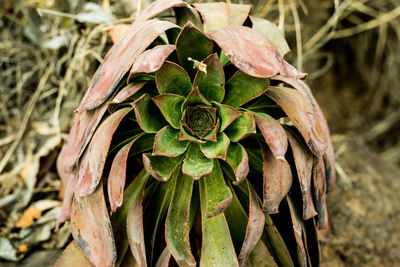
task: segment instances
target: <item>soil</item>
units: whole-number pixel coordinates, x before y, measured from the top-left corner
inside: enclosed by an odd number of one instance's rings
[[[400,170],[396,165],[386,163],[364,145],[360,145],[354,140],[349,140],[343,137],[335,136],[334,141],[335,150],[338,154],[337,162],[347,175],[350,182],[342,183],[345,179],[339,177],[339,181],[335,188],[328,195],[328,205],[330,212],[332,230],[326,242],[323,243],[323,266],[333,267],[338,266],[400,266]]]

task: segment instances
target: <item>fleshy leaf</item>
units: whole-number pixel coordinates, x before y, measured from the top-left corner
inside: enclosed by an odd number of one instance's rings
[[[132,253],[136,260],[139,266],[147,266],[146,259],[145,244],[143,224],[143,210],[142,201],[144,189],[147,181],[150,175],[139,175],[132,181],[134,190],[129,197],[131,203],[127,216],[126,228],[127,226],[127,235]]]
[[[153,195],[149,200],[146,206],[146,211],[144,215],[145,239],[149,242],[146,242],[146,250],[148,254],[149,266],[153,266],[155,261],[156,261],[155,254],[158,249],[158,237],[163,238],[164,234],[164,229],[165,215],[167,212],[169,206],[173,191],[174,181],[177,177],[177,172],[175,172],[169,181],[160,183],[157,188]]]
[[[210,174],[203,178],[205,181],[205,193],[208,200],[207,205],[207,213],[206,218],[213,217],[223,212],[227,206],[229,206],[232,200],[232,194],[230,190],[227,186],[225,182],[224,177],[219,164],[218,160],[214,160],[214,166],[213,170]]]
[[[201,150],[206,157],[211,159],[218,158],[225,160],[227,152],[230,142],[229,138],[223,133],[219,133],[217,136],[217,141],[215,142],[207,142],[203,144],[200,145]]]
[[[304,95],[298,91],[290,88],[282,87],[270,87],[266,94],[268,96],[274,100],[285,112],[302,135],[311,151],[317,156],[321,155],[326,151],[326,146],[324,138],[317,132],[316,127],[316,122],[312,105]]]
[[[292,149],[298,177],[301,191],[302,192],[303,212],[303,219],[306,220],[314,217],[317,213],[315,209],[312,197],[311,184],[312,173],[313,163],[313,155],[308,149],[306,145],[298,140],[291,132],[292,131],[287,130],[287,135]]]
[[[183,28],[176,42],[178,57],[179,61],[186,71],[193,77],[196,72],[193,66],[194,62],[189,59],[190,58],[193,60],[202,61],[208,56],[212,53],[213,47],[212,41],[189,21]]]
[[[112,47],[107,54],[103,62],[97,70],[92,79],[91,83],[82,100],[80,105],[77,110],[79,112],[96,108],[107,100],[131,66],[138,57],[160,34],[167,30],[178,26],[170,22],[155,20],[148,20],[140,24],[134,23]]]
[[[117,257],[112,229],[105,202],[102,183],[100,184],[94,192],[88,196],[83,197],[79,197],[75,195],[72,203],[71,216],[71,228],[73,237],[77,244],[92,264],[96,266],[114,266]]]
[[[181,108],[183,110],[188,106],[203,105],[207,106],[211,106],[211,105],[204,97],[200,92],[198,87],[197,86],[193,88],[185,100]]]
[[[201,18],[197,11],[192,7],[189,5],[181,7],[175,8],[174,9],[175,15],[177,22],[178,26],[184,27],[188,22],[189,21],[195,25],[195,27],[200,28],[198,29],[203,29],[203,24],[202,26]]]
[[[189,213],[194,181],[192,178],[182,174],[180,170],[176,170],[178,177],[175,181],[174,191],[167,217],[165,227],[165,237],[168,248],[177,262],[181,266],[196,266],[196,262],[192,254],[190,245],[189,236],[190,227],[189,224]]]
[[[261,240],[260,240],[251,252],[248,259],[246,267],[269,267],[271,266],[276,267],[278,266],[274,259],[271,255],[265,243]]]
[[[139,73],[151,73],[159,70],[167,58],[175,49],[175,45],[160,45],[148,50],[147,50],[140,55],[134,63],[130,71],[130,74]]]
[[[185,99],[182,96],[174,94],[162,94],[153,98],[153,100],[160,110],[164,117],[169,123],[172,127],[176,129],[180,129],[180,123],[179,123],[182,116],[181,108],[183,103]]]
[[[141,83],[133,83],[128,85],[119,91],[115,97],[108,103],[112,104],[116,104],[121,103],[128,99],[128,98],[132,96],[140,90],[146,83],[147,82],[143,82]]]
[[[281,56],[283,56],[288,53],[290,49],[287,43],[283,34],[280,30],[279,27],[270,21],[265,19],[256,17],[250,16],[252,23],[252,28],[264,34],[273,44],[279,52]]]
[[[111,212],[115,212],[122,204],[123,198],[123,193],[125,185],[126,175],[127,163],[129,152],[134,142],[142,135],[139,135],[119,150],[115,156],[113,160],[108,178],[108,193],[111,210]]]
[[[224,215],[223,213],[207,219],[208,209],[208,200],[205,187],[205,180],[201,179],[199,182],[201,210],[202,218],[202,245],[200,261],[200,267],[240,266],[239,265],[230,235],[229,229]]]
[[[286,160],[277,160],[267,146],[260,142],[263,158],[263,209],[270,214],[273,213],[278,213],[278,208],[280,203],[282,199],[286,196],[290,189],[292,184],[292,175],[291,171],[290,166]]]
[[[221,132],[225,130],[233,121],[241,115],[241,113],[232,107],[228,105],[226,105],[222,104],[215,102],[212,103],[217,107],[217,113],[221,123],[220,122],[220,126],[219,131]]]
[[[166,61],[160,69],[156,72],[155,77],[158,90],[160,94],[170,93],[175,94],[181,95],[186,97],[192,90],[192,86],[190,78],[184,69],[175,63]]]
[[[212,172],[213,166],[213,160],[208,158],[204,156],[200,149],[199,145],[197,144],[192,143],[189,147],[182,168],[183,173],[197,180],[206,175]]]
[[[166,126],[158,132],[155,137],[154,145],[152,155],[155,156],[160,156],[175,157],[185,152],[189,144],[189,141],[183,141],[179,140],[179,130],[175,130],[170,126]]]
[[[186,140],[197,143],[201,144],[206,142],[206,140],[204,140],[200,139],[195,136],[193,136],[186,131],[184,127],[181,127],[180,131],[179,140]]]
[[[217,141],[217,137],[220,121],[221,120],[217,119],[217,122],[215,126],[208,134],[203,137],[203,139],[208,141],[215,142]]]
[[[265,78],[271,77],[279,73],[283,76],[295,78],[301,78],[306,75],[297,71],[282,58],[278,51],[269,39],[261,33],[253,29],[242,26],[231,26],[224,28],[209,33],[210,37],[216,42],[233,64],[243,72],[254,77]]]
[[[284,160],[288,145],[288,141],[286,133],[284,129],[279,122],[267,114],[261,113],[253,112],[255,119],[255,121],[271,151],[276,159]]]
[[[202,63],[207,64],[206,73],[200,70],[198,70],[194,80],[194,87],[198,87],[201,94],[209,101],[215,101],[219,103],[223,100],[225,91],[224,89],[225,77],[224,71],[220,61],[217,54],[215,53],[206,58]]]
[[[255,134],[256,130],[255,122],[253,114],[249,112],[243,112],[243,114],[234,121],[225,131],[225,132],[231,141],[236,142],[246,137],[251,134]]]
[[[101,179],[108,152],[114,133],[122,120],[133,108],[123,108],[110,115],[100,126],[93,137],[93,138],[81,161],[78,175],[78,179],[74,190],[75,194],[82,196],[86,196],[90,194],[95,190]]]
[[[155,178],[161,181],[167,181],[171,176],[176,167],[181,163],[184,157],[184,154],[175,157],[153,156],[147,153],[143,154],[143,163],[145,168],[147,172]]]
[[[269,84],[269,80],[264,78],[259,78],[250,76],[244,73],[245,72],[237,71],[232,77],[225,85],[226,91],[225,97],[222,104],[226,104],[236,108],[253,99],[259,96],[265,92],[268,88]]]
[[[238,184],[242,182],[247,176],[249,172],[249,162],[248,155],[246,151],[243,147],[243,146],[236,142],[235,143],[231,143],[228,148],[226,159],[226,161],[232,168],[234,172],[236,178],[236,182],[233,182]]]
[[[140,127],[144,132],[149,133],[157,133],[160,129],[166,125],[166,121],[163,118],[158,109],[151,99],[151,97],[147,94],[145,94],[131,104],[134,108],[137,121]]]
[[[251,5],[230,4],[220,2],[222,3],[208,3],[194,4],[194,6],[200,13],[204,21],[204,28],[206,32],[215,30],[229,26],[239,26],[243,25],[249,14],[251,9]]]

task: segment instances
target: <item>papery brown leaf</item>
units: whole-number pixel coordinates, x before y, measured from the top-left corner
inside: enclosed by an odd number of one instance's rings
[[[119,83],[125,74],[139,56],[159,35],[167,30],[178,26],[168,21],[150,20],[139,24],[135,22],[114,45],[107,54],[103,62],[99,67],[93,77],[88,89],[83,98],[80,105],[77,109],[78,112],[95,109],[107,100]]]
[[[70,176],[68,180],[66,180],[66,182],[64,192],[64,196],[62,208],[60,213],[57,219],[55,230],[56,231],[58,231],[61,224],[70,218],[71,209],[71,205],[73,196],[73,189],[75,185],[77,172],[76,174],[76,169],[74,169],[70,174]]]
[[[299,142],[293,134],[289,131],[287,131],[287,134],[292,150],[300,186],[302,194],[303,208],[303,219],[307,220],[315,216],[317,213],[314,206],[313,197],[312,199],[311,183],[313,163],[313,155],[308,149],[306,145]]]
[[[148,50],[147,50],[140,55],[134,63],[130,71],[130,75],[137,73],[151,73],[156,71],[160,69],[162,65],[170,54],[176,49],[175,45],[160,45]]]
[[[313,181],[314,193],[316,209],[318,213],[318,229],[324,229],[328,227],[328,216],[326,204],[326,175],[324,161],[322,157],[314,157],[313,174]]]
[[[202,17],[204,22],[204,30],[207,32],[215,30],[229,26],[239,26],[243,25],[249,14],[252,7],[251,5],[230,4],[221,2],[219,3],[210,3],[192,4],[198,10]]]
[[[110,115],[100,126],[93,137],[89,146],[85,152],[80,164],[78,175],[78,179],[73,192],[79,196],[85,196],[91,194],[95,189],[101,179],[110,144],[114,133],[122,120],[133,108],[123,108]]]
[[[283,76],[295,78],[303,77],[306,75],[304,74],[299,75],[281,56],[270,40],[261,33],[251,28],[240,26],[231,26],[208,33],[211,37],[221,48],[233,64],[246,74],[256,77],[263,78],[269,78],[279,73]]]
[[[145,82],[140,83],[135,84],[133,83],[128,85],[119,91],[115,97],[108,103],[111,104],[118,104],[123,102],[136,93],[147,83]]]
[[[188,5],[183,1],[179,0],[158,0],[149,5],[149,6],[142,11],[136,19],[134,23],[134,25],[139,24],[144,21],[152,18],[172,7],[179,7]]]
[[[58,159],[60,162],[58,165],[58,172],[63,168],[63,172],[71,172],[73,168],[75,168],[77,163],[81,156],[87,145],[90,141],[98,125],[101,120],[107,109],[107,105],[105,104],[96,109],[75,114],[75,117],[68,137],[68,141],[63,145],[63,150]]]
[[[83,253],[74,240],[65,249],[62,254],[57,260],[54,265],[54,267],[67,267],[71,266],[82,267],[91,267],[93,266],[88,260]]]
[[[239,265],[244,267],[247,266],[247,261],[251,253],[256,246],[259,241],[264,229],[265,223],[265,217],[263,212],[258,201],[258,198],[255,192],[251,187],[247,179],[247,185],[249,189],[249,218],[246,230],[246,233],[240,253],[238,257]]]
[[[117,256],[112,229],[105,202],[102,183],[97,188],[91,195],[83,197],[79,197],[75,195],[72,203],[71,216],[71,227],[73,237],[77,244],[92,264],[96,266],[114,266]]]
[[[280,203],[290,190],[292,183],[292,174],[290,168],[290,166],[286,160],[279,160],[275,158],[271,151],[267,146],[260,142],[263,158],[263,210],[270,214],[279,212],[278,209]]]
[[[320,107],[312,94],[311,90],[308,86],[304,81],[280,76],[276,76],[271,79],[282,81],[292,86],[296,89],[303,93],[311,102],[315,113],[318,118],[317,123],[317,131],[318,131],[325,136],[325,140],[327,147],[324,157],[325,167],[326,171],[327,189],[328,191],[335,183],[336,179],[334,150],[331,141],[330,133],[328,125],[326,120]]]
[[[166,247],[161,254],[158,259],[155,265],[155,267],[168,267],[169,265],[170,260],[172,255],[168,248],[169,247]]]
[[[319,133],[316,126],[318,123],[311,103],[305,95],[297,90],[285,87],[270,87],[268,91],[265,94],[275,101],[281,107],[299,131],[305,140],[308,146],[315,156],[319,156],[323,155],[326,149],[326,144],[324,136]]]
[[[302,266],[306,267],[307,266],[308,258],[306,246],[307,243],[306,238],[305,228],[303,220],[298,213],[294,204],[289,196],[287,196],[287,200],[289,208],[290,215],[291,217],[294,234],[298,249],[299,249],[301,258]]]
[[[288,145],[288,141],[285,130],[283,128],[280,123],[270,116],[264,113],[253,113],[255,118],[256,125],[260,130],[265,140],[276,159],[284,160]]]
[[[131,25],[125,24],[117,24],[119,25],[114,25],[110,27],[109,32],[111,39],[114,44],[119,40],[130,26]]]
[[[132,141],[120,149],[116,155],[113,160],[108,178],[108,193],[111,211],[111,212],[115,212],[122,204],[124,187],[125,187],[126,173],[127,165],[127,161],[130,149],[132,146],[135,140]]]

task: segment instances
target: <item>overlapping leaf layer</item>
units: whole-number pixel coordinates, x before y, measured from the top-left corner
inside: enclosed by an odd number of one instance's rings
[[[334,157],[327,124],[319,107],[306,84],[301,79],[306,76],[287,63],[282,56],[288,52],[288,46],[277,28],[270,22],[249,16],[251,6],[220,3],[189,5],[181,1],[158,0],[145,10],[114,45],[99,68],[78,109],[68,141],[63,147],[58,160],[58,169],[66,188],[64,207],[58,223],[71,219],[74,240],[92,264],[99,266],[119,266],[134,262],[141,266],[264,266],[317,266],[319,262],[319,248],[317,230],[329,227],[325,199],[326,191],[335,180]],[[163,21],[165,14],[174,14],[175,21]]]

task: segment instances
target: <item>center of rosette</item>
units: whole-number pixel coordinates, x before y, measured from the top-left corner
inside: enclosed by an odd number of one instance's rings
[[[204,106],[196,105],[198,106],[187,106],[185,114],[183,120],[183,126],[192,134],[196,136],[201,139],[209,132],[216,127],[216,108]]]

